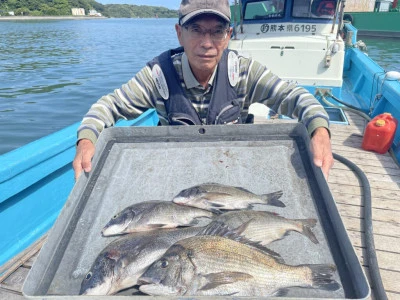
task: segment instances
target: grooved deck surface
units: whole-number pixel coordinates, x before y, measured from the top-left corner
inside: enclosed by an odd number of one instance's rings
[[[400,169],[389,154],[380,154],[363,150],[361,146],[365,127],[367,123],[363,118],[353,113],[346,113],[350,125],[330,124],[332,139],[332,151],[346,158],[356,164],[366,175],[370,183],[372,199],[372,212],[374,240],[381,277],[388,299],[400,299],[400,175]],[[336,160],[329,176],[328,183],[353,246],[368,278],[369,278],[369,267],[365,255],[364,232],[364,208],[362,196],[363,192],[357,177],[348,167]],[[267,120],[262,117],[255,117],[255,123],[282,122],[282,120]],[[371,286],[373,299],[373,286]]]
[[[372,212],[374,240],[380,272],[383,284],[389,299],[400,299],[400,177],[400,169],[388,153],[384,155],[366,151],[361,148],[363,134],[366,123],[362,118],[354,114],[347,113],[350,125],[346,126],[340,125],[331,125],[332,139],[332,151],[348,159],[357,165],[364,172],[368,179],[371,187],[372,201]],[[342,163],[335,161],[335,165],[331,171],[328,181],[329,186],[337,205],[350,238],[361,263],[368,277],[368,264],[365,258],[364,231],[362,223],[363,219],[363,208],[362,190],[356,176]]]

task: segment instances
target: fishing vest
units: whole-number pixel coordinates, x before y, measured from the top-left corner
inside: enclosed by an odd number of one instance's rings
[[[184,52],[183,47],[169,50],[154,58],[148,65],[152,71],[153,79],[160,94],[164,101],[169,123],[171,125],[202,125],[203,123],[190,100],[186,98],[180,79],[173,64],[172,56]],[[223,54],[219,62],[210,103],[208,109],[206,120],[206,125],[217,124],[238,124],[242,123],[241,114],[241,108],[240,104],[237,100],[237,93],[235,87],[238,81],[239,75],[239,62],[236,51],[226,49]]]

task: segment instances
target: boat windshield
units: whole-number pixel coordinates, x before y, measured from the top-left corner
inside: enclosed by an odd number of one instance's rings
[[[308,18],[325,18],[332,19],[334,16],[336,10],[337,2],[336,0],[293,0],[293,4],[292,15],[293,17]]]
[[[244,18],[246,20],[252,20],[282,18],[284,17],[285,0],[265,0],[267,1],[262,1],[250,2],[246,3]]]

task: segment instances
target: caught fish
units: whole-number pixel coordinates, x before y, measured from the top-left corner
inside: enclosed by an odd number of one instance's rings
[[[83,280],[81,286],[80,295],[110,295],[127,288],[136,285],[138,279],[147,268],[151,264],[162,256],[169,247],[177,241],[197,234],[203,228],[199,227],[191,227],[180,229],[169,229],[147,232],[140,232],[126,235],[114,241],[101,251]]]
[[[200,218],[212,218],[214,214],[208,211],[193,207],[186,207],[178,205],[170,201],[147,201],[129,206],[114,216],[105,226],[102,231],[103,236],[106,236],[122,234],[134,232],[155,230],[162,228],[174,228],[182,226],[193,226],[198,224]]]
[[[267,245],[273,241],[281,239],[291,231],[299,232],[309,238],[313,243],[317,244],[319,243],[315,235],[312,231],[311,228],[315,227],[317,220],[312,218],[308,219],[288,219],[271,212],[263,211],[258,211],[245,210],[241,211],[230,211],[216,217],[213,222],[220,222],[233,229],[243,226],[245,227],[240,231],[240,234],[253,241],[258,241],[263,245]]]
[[[174,197],[173,202],[182,205],[196,207],[218,213],[230,210],[251,209],[256,204],[273,205],[271,206],[285,207],[285,204],[278,199],[283,195],[282,191],[279,191],[267,194],[259,195],[253,193],[243,188],[230,186],[214,183],[206,183],[183,190],[179,194]]]
[[[304,265],[293,266],[281,263],[263,251],[254,246],[220,236],[203,235],[183,239],[171,246],[162,257],[151,265],[139,279],[140,291],[150,295],[209,296],[221,295],[230,296],[282,296],[286,294],[289,287],[307,287],[333,291],[341,287],[332,277],[336,269],[334,265],[326,264]]]

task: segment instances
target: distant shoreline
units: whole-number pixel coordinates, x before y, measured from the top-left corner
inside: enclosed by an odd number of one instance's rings
[[[108,17],[88,16],[0,16],[0,21],[10,21],[39,20],[85,20],[92,19],[90,20],[101,19],[105,19]]]

